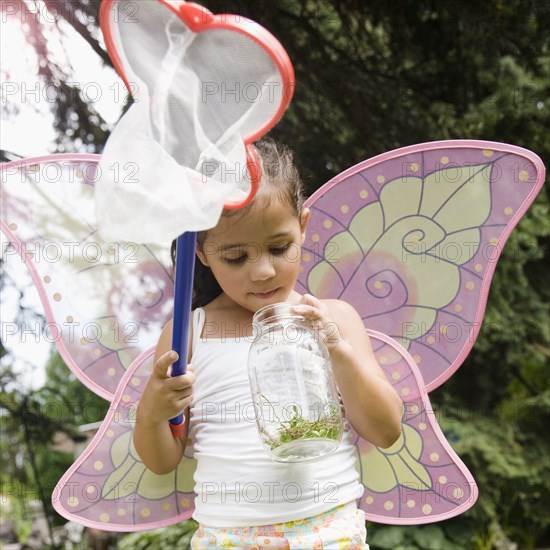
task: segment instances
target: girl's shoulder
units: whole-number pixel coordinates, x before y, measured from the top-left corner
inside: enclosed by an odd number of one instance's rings
[[[331,313],[341,315],[359,315],[356,310],[352,305],[345,301],[340,299],[320,299],[321,303],[325,304],[331,312]]]
[[[336,299],[321,299],[321,303],[325,305],[340,329],[352,328],[364,330],[365,326],[363,320],[353,306],[344,300]]]
[[[173,319],[170,319],[166,324],[162,330],[157,343],[155,354],[155,359],[172,349]],[[193,324],[191,321],[189,328],[188,343],[189,341],[188,352],[188,361],[189,363],[192,353],[193,331]],[[196,310],[192,310],[191,318],[192,320]]]

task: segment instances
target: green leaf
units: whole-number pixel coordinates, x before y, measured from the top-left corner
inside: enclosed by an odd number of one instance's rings
[[[401,527],[392,527],[387,527],[377,528],[372,537],[368,539],[371,550],[383,549],[394,550],[396,547],[405,542],[405,530]]]
[[[460,550],[461,547],[447,540],[443,530],[441,527],[434,525],[427,525],[414,531],[413,538],[420,548],[424,550]]]

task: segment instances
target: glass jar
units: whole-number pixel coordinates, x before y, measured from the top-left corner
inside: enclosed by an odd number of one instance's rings
[[[265,307],[256,312],[253,318],[254,339],[249,352],[248,371],[257,423],[262,441],[272,459],[281,462],[297,462],[318,458],[336,450],[341,440],[343,428],[343,421],[339,398],[328,352],[324,343],[306,318],[291,312],[293,303],[277,303]]]

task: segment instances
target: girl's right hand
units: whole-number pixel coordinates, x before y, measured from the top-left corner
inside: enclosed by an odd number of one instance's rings
[[[137,420],[150,425],[157,425],[177,416],[190,406],[192,399],[192,386],[196,378],[194,373],[189,368],[185,374],[173,377],[170,376],[171,366],[178,358],[178,354],[174,351],[168,351],[156,361],[138,406]]]

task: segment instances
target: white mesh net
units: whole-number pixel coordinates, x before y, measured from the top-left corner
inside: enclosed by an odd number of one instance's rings
[[[251,181],[247,167],[244,140],[256,133],[273,119],[281,104],[283,93],[283,80],[275,62],[263,47],[246,35],[231,29],[213,29],[194,34],[169,8],[157,2],[139,2],[139,11],[130,22],[122,23],[128,16],[123,1],[114,4],[113,20],[122,22],[112,25],[112,37],[136,101],[118,123],[106,144],[100,165],[101,172],[96,191],[96,206],[99,230],[105,239],[164,244],[186,231],[199,231],[215,226],[225,203],[242,201],[249,193]]]

